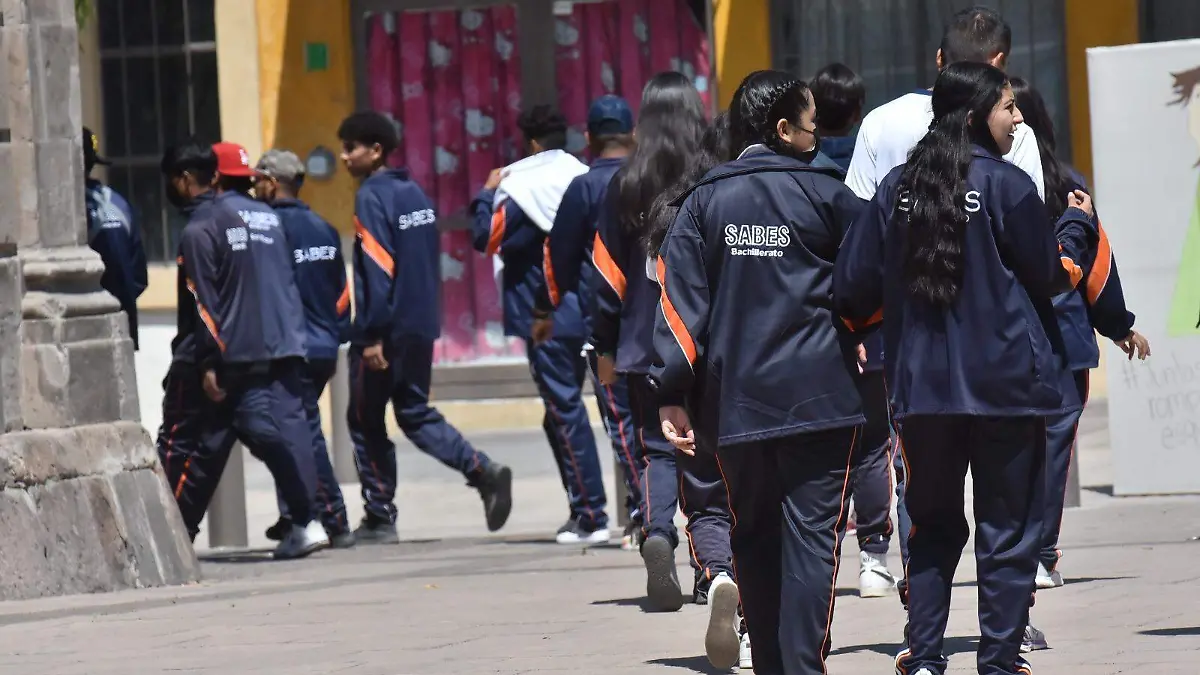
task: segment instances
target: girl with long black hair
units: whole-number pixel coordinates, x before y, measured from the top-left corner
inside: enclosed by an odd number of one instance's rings
[[[660,362],[652,371],[665,436],[686,455],[713,447],[726,482],[734,519],[731,542],[756,674],[825,673],[841,534],[845,527],[849,465],[862,414],[854,379],[857,369],[855,336],[843,335],[830,306],[833,266],[839,244],[861,203],[841,181],[838,168],[813,165],[819,149],[813,121],[815,107],[806,84],[781,71],[758,71],[740,85],[730,111],[732,146],[738,157],[714,170],[677,200],[679,210],[662,246],[655,270],[661,289],[654,343]]]
[[[906,469],[905,499],[912,524],[908,570],[909,639],[897,658],[897,671],[917,675],[943,675],[948,664],[942,650],[954,573],[970,532],[964,513],[963,490],[968,467],[973,479],[980,632],[978,666],[981,673],[1016,675],[1030,671],[1019,653],[1033,592],[1043,513],[1046,417],[1081,409],[1074,387],[1064,387],[1063,348],[1050,298],[1079,284],[1099,236],[1091,221],[1091,198],[1080,190],[1061,195],[1067,205],[1055,229],[1030,177],[1004,160],[1022,118],[1005,74],[991,65],[963,62],[943,69],[932,91],[933,125],[903,165],[891,171],[843,243],[834,277],[834,305],[851,326],[860,327],[884,317],[885,370]]]
[[[729,668],[737,663],[739,648],[736,613],[738,592],[732,580],[729,546],[729,522],[724,489],[715,462],[702,458],[677,462],[675,449],[662,437],[657,418],[658,401],[645,376],[654,360],[652,333],[658,288],[647,272],[647,245],[652,230],[648,216],[654,201],[703,159],[704,108],[697,90],[684,75],[669,71],[654,76],[645,87],[635,131],[638,146],[612,180],[605,211],[601,215],[591,256],[598,273],[592,343],[598,354],[600,381],[611,381],[617,372],[628,377],[632,413],[645,458],[643,485],[644,538],[639,549],[647,571],[647,594],[652,611],[677,611],[683,603],[673,554],[680,541],[673,519],[680,505],[687,516],[690,559],[696,571],[695,600],[709,603],[715,625],[709,650],[712,661]]]
[[[1099,238],[1097,263],[1091,270],[1085,283],[1053,299],[1058,326],[1063,336],[1068,368],[1072,371],[1072,379],[1082,403],[1088,403],[1089,370],[1099,366],[1099,352],[1095,336],[1096,332],[1111,340],[1131,359],[1136,355],[1143,360],[1150,354],[1149,342],[1133,328],[1135,317],[1126,307],[1115,258],[1103,229],[1097,221]],[[1048,417],[1047,422],[1045,518],[1036,582],[1040,590],[1063,585],[1063,578],[1057,567],[1061,554],[1057,547],[1066,495],[1067,483],[1081,410]],[[1054,125],[1041,95],[1023,79],[1011,78],[1011,83],[1018,108],[1036,136],[1042,163],[1047,207],[1051,218],[1058,219],[1067,208],[1066,196],[1075,190],[1089,191],[1084,178],[1057,157]]]

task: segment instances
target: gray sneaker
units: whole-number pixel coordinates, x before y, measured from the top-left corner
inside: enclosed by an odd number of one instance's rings
[[[355,529],[353,533],[356,543],[367,545],[392,545],[400,543],[395,524],[369,515],[363,518],[359,527]]]
[[[641,547],[641,553],[647,574],[647,593],[651,610],[659,612],[674,612],[681,609],[683,602],[682,592],[677,573],[673,546],[664,536],[652,535],[645,540]]]
[[[275,550],[273,556],[274,560],[286,560],[303,558],[330,545],[330,541],[320,521],[312,520],[305,526],[294,525]]]
[[[1022,653],[1050,649],[1044,633],[1031,624],[1028,624],[1024,632],[1022,644],[1020,650]]]

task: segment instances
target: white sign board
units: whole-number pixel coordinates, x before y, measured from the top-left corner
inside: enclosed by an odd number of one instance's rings
[[[1150,340],[1153,354],[1146,362],[1130,361],[1108,340],[1100,340],[1107,350],[1110,428],[1114,495],[1200,493],[1200,189],[1200,39],[1087,50],[1096,205],[1117,261],[1128,307],[1137,315],[1135,327]]]

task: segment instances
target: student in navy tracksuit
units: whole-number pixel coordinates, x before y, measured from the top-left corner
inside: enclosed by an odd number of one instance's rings
[[[336,370],[339,345],[349,339],[350,319],[350,293],[339,235],[335,229],[297,197],[305,175],[304,163],[293,152],[271,149],[258,161],[254,192],[257,198],[271,205],[279,217],[292,250],[296,282],[304,308],[306,331],[306,363],[301,375],[305,412],[310,431],[318,482],[316,496],[317,515],[329,536],[333,548],[348,548],[355,544],[342,494],[328,454],[319,407],[319,398]],[[267,531],[268,538],[277,540],[289,529],[291,523],[281,496],[281,519]]]
[[[821,153],[826,155],[844,171],[848,170],[855,144],[854,129],[862,119],[866,97],[864,84],[860,76],[843,63],[831,63],[819,69],[810,84],[817,111],[816,123],[820,140]]]
[[[1075,289],[1055,297],[1053,302],[1067,357],[1067,365],[1082,403],[1087,404],[1089,370],[1099,366],[1099,352],[1095,337],[1096,332],[1116,343],[1131,359],[1135,355],[1144,360],[1150,353],[1148,340],[1133,329],[1135,316],[1126,307],[1115,258],[1103,229],[1097,220],[1099,235],[1097,259],[1086,280]],[[1051,588],[1063,585],[1063,578],[1057,566],[1061,553],[1057,547],[1062,521],[1068,479],[1081,410],[1052,416],[1047,419],[1046,509],[1037,580],[1038,588]],[[1057,159],[1054,127],[1043,99],[1036,89],[1020,78],[1012,78],[1011,82],[1018,107],[1036,136],[1042,162],[1047,207],[1052,217],[1057,218],[1067,209],[1065,196],[1075,190],[1089,191],[1084,178]]]
[[[96,165],[111,165],[109,161],[98,155],[98,139],[91,130],[85,127],[83,133],[86,185],[86,199],[89,246],[99,254],[105,266],[99,285],[117,299],[128,318],[130,335],[135,351],[139,346],[136,300],[148,286],[147,263],[139,226],[135,222],[131,208],[125,198],[110,187],[89,176]]]
[[[903,165],[890,172],[842,246],[835,275],[835,307],[850,326],[861,327],[883,318],[888,388],[906,465],[906,502],[912,522],[907,573],[910,633],[907,646],[897,655],[897,673],[943,675],[948,664],[942,650],[954,573],[971,531],[964,516],[963,487],[968,466],[973,478],[980,625],[979,672],[1000,675],[1031,672],[1020,651],[1034,585],[1043,516],[1046,416],[1080,410],[1081,404],[1063,366],[1064,346],[1050,299],[1080,283],[1099,236],[1090,220],[1090,197],[1073,192],[1055,233],[1033,181],[1021,170],[1002,160],[1022,119],[1004,73],[990,64],[954,63],[942,71],[932,91],[934,124]]]
[[[555,535],[558,544],[606,543],[610,538],[604,486],[595,439],[582,396],[582,386],[589,363],[582,353],[587,339],[587,329],[578,294],[565,294],[553,315],[551,337],[540,342],[533,338],[536,300],[546,285],[543,266],[546,233],[513,197],[495,205],[497,190],[503,190],[505,175],[497,168],[472,203],[474,248],[490,257],[498,254],[502,262],[501,286],[505,335],[524,339],[531,373],[546,410],[542,424],[564,483],[570,509],[569,518]],[[528,160],[541,154],[548,158],[564,154],[567,127],[564,117],[547,106],[537,106],[521,114],[518,123],[526,140]],[[556,213],[559,203],[545,205]],[[577,160],[567,159],[568,163],[578,165]]]
[[[590,261],[597,222],[611,179],[633,149],[633,114],[625,100],[615,95],[607,95],[595,100],[589,111],[586,136],[593,159],[589,172],[573,179],[565,192],[552,228],[546,237],[543,256],[544,288],[537,294],[532,333],[535,342],[543,343],[553,335],[553,312],[565,302],[570,306],[577,301],[583,315],[585,334],[589,334],[595,298],[590,295],[591,280],[596,272]],[[601,382],[598,376],[596,351],[589,348],[588,355],[594,393],[628,491],[625,507],[630,518],[621,545],[630,551],[635,547],[642,527],[641,478],[642,453],[634,429],[626,378],[620,377],[609,383]],[[558,462],[565,489],[569,487],[565,468],[560,457]]]
[[[184,398],[199,419],[190,422],[199,433],[180,447],[168,429],[164,468],[189,532],[195,536],[235,441],[240,438],[269,469],[286,502],[293,525],[275,552],[276,559],[303,557],[330,543],[312,508],[317,483],[309,432],[302,405],[300,377],[304,353],[303,310],[294,280],[290,249],[275,212],[248,196],[253,172],[244,148],[233,143],[217,143],[206,153],[187,145],[168,151],[163,163],[172,200],[196,196],[196,183],[216,173],[216,195],[208,206],[195,210],[181,235],[179,261],[181,290],[179,308],[181,333],[166,396]],[[197,389],[208,399],[201,402]],[[164,409],[164,428],[169,419]]]
[[[511,511],[511,470],[476,449],[429,404],[434,342],[440,335],[440,238],[431,201],[404,169],[388,169],[384,161],[399,143],[392,122],[376,112],[361,112],[344,119],[337,133],[343,145],[342,160],[359,183],[355,209],[356,241],[353,255],[355,308],[350,353],[350,401],[347,416],[366,507],[365,519],[355,533],[358,543],[397,543],[395,495],[397,476],[395,447],[388,437],[384,415],[390,400],[400,429],[418,449],[460,472],[482,498],[488,530],[495,531],[503,527]]]
[[[662,246],[656,269],[662,291],[655,328],[655,346],[662,365],[653,369],[665,437],[686,453],[713,446],[728,487],[733,515],[732,553],[757,674],[823,673],[829,648],[841,535],[845,528],[851,458],[863,416],[854,378],[858,373],[855,340],[841,334],[828,302],[837,247],[861,203],[841,181],[837,169],[812,165],[818,154],[812,98],[805,84],[780,71],[757,71],[742,81],[730,109],[730,123],[738,159],[718,167],[684,196],[677,217]]]

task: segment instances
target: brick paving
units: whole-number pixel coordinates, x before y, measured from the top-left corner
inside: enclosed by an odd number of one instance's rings
[[[715,673],[703,657],[704,607],[687,606],[675,615],[647,614],[640,607],[643,581],[638,556],[612,547],[581,549],[550,544],[549,535],[566,514],[557,479],[537,432],[472,437],[518,470],[518,502],[510,531],[499,537],[483,536],[478,500],[452,475],[412,452],[404,453],[401,512],[408,515],[402,546],[323,553],[303,562],[267,563],[258,553],[206,553],[205,581],[197,586],[0,603],[0,674],[257,673],[275,675],[350,673],[365,675],[568,673],[575,675],[610,673]],[[1108,495],[1109,465],[1102,404],[1085,418],[1082,445],[1084,507],[1067,512],[1063,546],[1066,587],[1040,593],[1033,617],[1055,648],[1030,657],[1036,672],[1105,675],[1116,673],[1189,674],[1200,673],[1200,573],[1193,561],[1200,555],[1200,498],[1115,499]],[[841,578],[829,671],[833,675],[889,673],[904,617],[896,599],[861,600],[853,590],[857,565],[847,564]],[[947,645],[953,673],[975,673],[973,652],[976,639],[974,567],[967,557],[959,568]],[[272,498],[255,465],[247,465],[252,530],[257,533],[270,522]],[[848,562],[856,555],[851,543],[843,554]],[[680,572],[689,577],[682,551]]]

